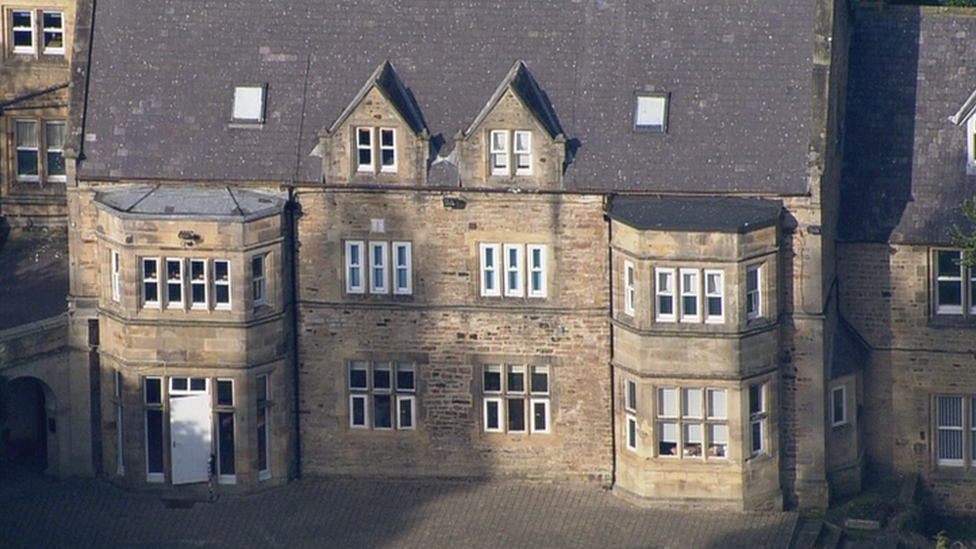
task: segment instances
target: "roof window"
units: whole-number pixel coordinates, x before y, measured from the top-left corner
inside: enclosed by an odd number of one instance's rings
[[[669,98],[667,94],[638,94],[636,97],[636,105],[634,123],[634,131],[662,133],[666,132]]]
[[[232,122],[243,123],[258,124],[263,123],[264,119],[265,87],[262,85],[240,85],[235,87]]]

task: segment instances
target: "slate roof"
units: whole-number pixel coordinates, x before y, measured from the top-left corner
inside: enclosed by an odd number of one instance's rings
[[[98,0],[95,10],[81,178],[167,178],[185,180],[320,181],[320,158],[310,156],[320,130],[337,119],[376,66],[390,60],[419,106],[433,140],[444,139],[444,155],[453,148],[453,136],[472,122],[516,60],[523,60],[557,115],[575,157],[564,178],[568,189],[789,193],[805,193],[809,136],[815,1],[807,0],[746,0],[714,3],[683,0],[459,0],[358,0],[354,2],[323,2],[319,0]],[[228,127],[234,84],[268,82],[266,121],[260,129]],[[636,91],[668,91],[672,101],[667,135],[632,132]]]
[[[68,272],[68,254],[67,235],[64,229],[42,230],[12,230],[5,240],[0,230],[0,331],[59,315],[67,312]]]
[[[867,365],[869,358],[869,349],[866,343],[841,316],[834,334],[832,349],[832,358],[830,366],[830,379],[836,379],[862,371]]]
[[[281,213],[285,202],[285,198],[261,192],[230,187],[171,186],[154,185],[126,185],[97,192],[94,200],[97,207],[110,210],[120,217],[175,218],[222,220],[238,219],[247,221]]]
[[[953,223],[965,223],[957,204],[976,193],[976,177],[966,175],[966,130],[948,121],[963,105],[976,87],[976,21],[971,10],[952,10],[887,6],[883,11],[861,7],[854,12],[844,143],[845,163],[842,174],[840,237],[850,241],[947,244]]]
[[[722,197],[631,196],[612,196],[608,202],[607,213],[610,218],[637,229],[700,232],[726,232],[741,233],[776,224],[783,210],[781,202],[752,198]]]

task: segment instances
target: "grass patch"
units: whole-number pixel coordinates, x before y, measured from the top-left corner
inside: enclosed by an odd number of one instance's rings
[[[837,502],[825,513],[824,520],[838,526],[843,526],[847,518],[878,521],[883,527],[888,518],[897,510],[901,483],[888,478],[887,481],[879,481],[868,486],[860,493],[848,499]]]

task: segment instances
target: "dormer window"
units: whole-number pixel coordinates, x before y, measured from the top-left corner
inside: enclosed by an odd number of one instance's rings
[[[514,165],[514,175],[532,175],[531,132],[522,130],[517,131],[493,130],[490,133],[490,147],[489,151],[491,175],[496,176],[509,177],[512,173],[510,168]],[[509,147],[510,142],[514,144],[513,148]]]
[[[657,133],[665,133],[667,128],[668,102],[668,94],[638,94],[636,97],[636,104],[634,126],[634,131]]]
[[[356,132],[356,171],[360,173],[375,173],[377,168],[375,160],[377,153],[380,160],[379,172],[393,174],[397,172],[396,140],[396,129],[389,128],[357,127]],[[380,137],[377,144],[376,136]]]
[[[260,124],[264,122],[265,102],[265,87],[257,85],[242,85],[235,87],[232,118],[232,122],[246,124]]]

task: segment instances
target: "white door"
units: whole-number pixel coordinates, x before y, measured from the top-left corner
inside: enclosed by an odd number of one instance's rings
[[[182,484],[208,481],[208,463],[212,446],[212,416],[210,394],[205,394],[175,395],[170,398],[170,409],[172,448],[172,484]]]

